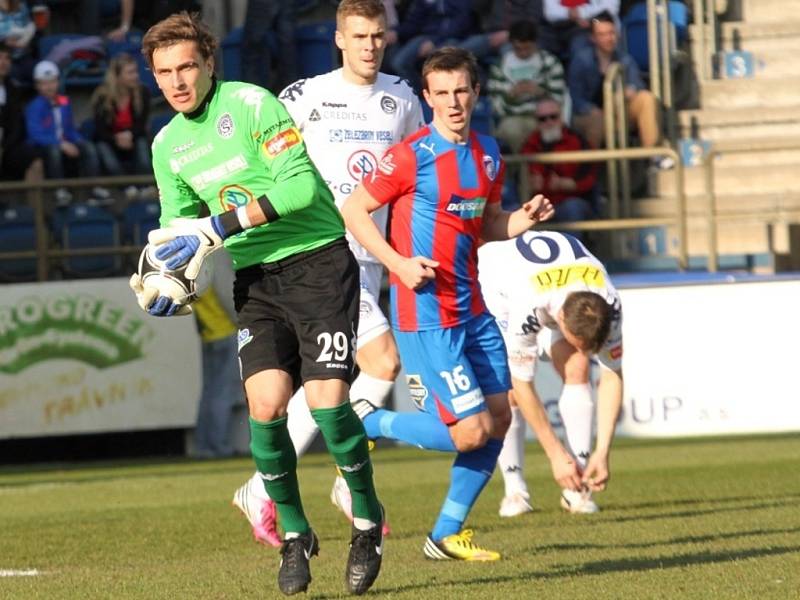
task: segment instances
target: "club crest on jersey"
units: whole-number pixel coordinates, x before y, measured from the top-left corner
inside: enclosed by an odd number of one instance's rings
[[[391,175],[396,167],[393,161],[393,153],[386,153],[383,157],[378,165],[378,170],[386,175]]]
[[[348,172],[354,180],[361,181],[374,172],[377,165],[377,160],[373,154],[364,150],[360,150],[355,152],[348,158],[347,165]]]
[[[488,178],[492,181],[494,181],[497,175],[497,166],[494,158],[489,155],[483,155],[482,159],[485,172]]]
[[[263,147],[268,157],[274,158],[286,150],[301,142],[301,137],[299,131],[293,127],[279,133],[273,137],[264,142]]]
[[[409,390],[409,394],[411,399],[419,410],[424,410],[424,402],[428,396],[428,388],[423,384],[420,376],[415,374],[407,374],[406,379],[407,385]]]
[[[380,105],[382,110],[388,114],[394,114],[397,109],[397,104],[395,100],[389,96],[383,96],[380,101]]]
[[[230,138],[234,133],[234,124],[231,116],[229,113],[225,113],[219,117],[216,124],[217,132],[219,136],[225,139]]]
[[[254,200],[254,194],[249,190],[237,184],[233,184],[222,187],[218,195],[220,205],[224,211],[234,210],[245,205]]]
[[[312,110],[309,116],[309,121],[314,122],[320,121],[321,120],[321,116],[317,109],[312,109]]]
[[[446,207],[446,212],[457,215],[464,219],[472,219],[482,216],[486,201],[484,197],[472,198],[463,198],[456,195],[452,195],[449,202]]]

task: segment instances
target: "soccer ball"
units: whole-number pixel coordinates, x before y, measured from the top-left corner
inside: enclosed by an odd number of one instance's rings
[[[155,256],[156,247],[148,243],[140,254],[138,265],[138,271],[143,287],[152,287],[158,290],[160,295],[166,296],[174,302],[184,305],[192,304],[210,285],[213,272],[210,257],[206,257],[196,280],[190,280],[185,277],[186,264],[174,270],[166,267],[165,262]]]

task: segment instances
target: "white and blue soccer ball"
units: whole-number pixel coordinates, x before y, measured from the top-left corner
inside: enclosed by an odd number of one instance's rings
[[[148,243],[140,255],[138,265],[138,271],[143,287],[152,287],[158,290],[160,295],[166,296],[174,302],[184,305],[192,304],[211,284],[213,274],[212,261],[207,259],[203,263],[197,278],[191,281],[185,277],[186,264],[176,269],[169,269],[164,262],[155,256],[156,247]]]

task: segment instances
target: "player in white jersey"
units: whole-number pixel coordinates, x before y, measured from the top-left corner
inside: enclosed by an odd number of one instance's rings
[[[515,516],[531,510],[529,493],[522,474],[524,451],[524,418],[532,428],[549,459],[554,477],[562,488],[561,505],[572,513],[589,513],[598,511],[590,493],[604,489],[609,478],[608,456],[622,401],[622,356],[621,301],[602,264],[575,238],[567,234],[547,231],[528,231],[517,239],[486,244],[479,249],[479,278],[487,307],[497,320],[505,339],[512,378],[512,421],[498,462],[505,481],[505,495],[500,508],[500,516]],[[559,405],[569,450],[565,449],[553,431],[533,383],[537,357],[547,354],[564,383]],[[593,453],[591,449],[594,405],[590,385],[590,359],[595,355],[601,368],[598,387],[596,444]]]
[[[424,124],[419,100],[404,80],[379,72],[383,56],[386,27],[385,11],[381,0],[343,0],[337,10],[336,44],[342,52],[342,68],[289,85],[279,96],[301,132],[309,154],[340,205],[360,182],[376,168],[384,152]],[[384,406],[400,368],[398,352],[387,320],[378,304],[383,266],[348,234],[351,249],[360,265],[361,294],[356,360],[361,371],[349,390],[351,400],[365,399],[375,406]],[[248,517],[257,541],[276,546],[280,545],[280,538],[276,531],[274,504],[267,495],[257,472],[250,480],[236,491],[233,502]],[[316,436],[318,428],[310,414],[302,387],[289,402],[288,429],[298,457],[304,453]],[[352,520],[349,491],[343,478],[337,476],[330,499]],[[387,218],[386,208],[371,215],[379,227],[385,234]]]

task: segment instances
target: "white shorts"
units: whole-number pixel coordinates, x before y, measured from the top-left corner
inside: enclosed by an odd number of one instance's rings
[[[390,330],[389,322],[379,306],[378,301],[380,294],[383,272],[383,266],[377,263],[367,262],[359,262],[360,274],[360,300],[359,323],[357,335],[357,343],[359,348],[386,332]]]

